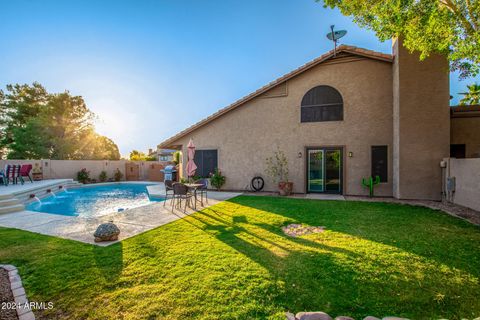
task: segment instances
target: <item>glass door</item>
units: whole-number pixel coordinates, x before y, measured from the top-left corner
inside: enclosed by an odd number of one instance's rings
[[[330,150],[326,150],[325,153],[325,191],[332,193],[341,193],[341,151],[338,149],[334,149]]]
[[[316,148],[307,150],[307,192],[334,193],[342,194],[342,149],[338,148]]]
[[[308,192],[324,192],[324,150],[308,150]]]

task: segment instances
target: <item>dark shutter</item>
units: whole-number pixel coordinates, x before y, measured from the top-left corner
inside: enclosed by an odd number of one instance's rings
[[[371,156],[372,166],[371,171],[372,177],[379,176],[380,178],[380,182],[388,182],[388,146],[372,146]]]
[[[204,178],[208,178],[214,171],[218,166],[218,154],[217,150],[196,150],[194,160],[197,166],[196,175]]]
[[[317,87],[310,89],[303,98],[301,104],[301,122],[338,121],[343,120],[343,100],[339,92],[335,89],[329,86],[317,86]]]

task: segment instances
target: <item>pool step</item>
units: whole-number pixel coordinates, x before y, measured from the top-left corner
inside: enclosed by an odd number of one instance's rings
[[[14,212],[21,211],[25,210],[25,206],[22,204],[16,204],[8,206],[0,207],[0,214],[10,213]]]
[[[0,208],[14,205],[18,204],[22,204],[21,203],[18,198],[11,197],[7,199],[0,199]]]
[[[13,198],[15,197],[11,194],[0,194],[0,200],[4,200]]]

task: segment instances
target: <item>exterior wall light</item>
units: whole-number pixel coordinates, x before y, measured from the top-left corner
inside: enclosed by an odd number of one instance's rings
[[[349,151],[351,152],[348,152],[348,157],[352,158],[353,156],[353,152]]]
[[[298,158],[302,158],[302,152],[298,152]]]

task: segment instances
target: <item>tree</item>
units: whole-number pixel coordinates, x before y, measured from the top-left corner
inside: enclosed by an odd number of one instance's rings
[[[366,27],[375,31],[380,40],[384,41],[393,37],[404,36],[404,46],[411,51],[419,51],[423,60],[433,53],[447,54],[449,58],[452,70],[459,70],[461,78],[477,75],[480,70],[480,0],[368,0],[324,0],[325,6],[338,7],[344,15],[352,16],[354,21],[362,27]]]
[[[155,157],[147,155],[144,153],[140,151],[136,150],[132,150],[130,153],[130,160],[133,161],[154,161],[156,160]]]
[[[95,118],[94,114],[89,110],[81,96],[73,96],[67,91],[63,93],[55,94],[48,93],[44,87],[37,83],[30,85],[8,85],[6,94],[0,90],[0,149],[9,159],[38,159],[42,158],[59,159],[103,159],[118,160],[120,156],[118,148],[112,140],[99,135],[95,132],[93,122]]]
[[[464,96],[460,101],[460,105],[480,105],[480,84],[474,83],[472,84],[467,86],[468,92],[458,93]]]

